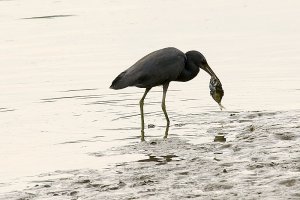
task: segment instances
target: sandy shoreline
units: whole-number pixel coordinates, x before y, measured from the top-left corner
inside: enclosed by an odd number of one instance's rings
[[[1,194],[0,199],[25,199],[29,200],[42,199],[176,199],[187,199],[191,198],[200,199],[299,199],[300,175],[300,147],[299,143],[300,139],[298,132],[300,128],[299,117],[300,111],[291,111],[287,112],[250,112],[228,113],[228,120],[225,124],[222,131],[229,140],[223,143],[217,142],[211,142],[199,144],[195,144],[181,137],[172,137],[168,140],[156,139],[151,139],[147,142],[131,144],[125,146],[114,148],[102,153],[114,155],[131,154],[145,154],[146,158],[133,162],[122,162],[102,170],[81,169],[69,171],[58,171],[37,176],[35,181],[28,183],[28,188],[22,191],[17,191]],[[101,152],[95,152],[95,155],[101,156]],[[216,129],[210,131],[216,133],[220,130]]]

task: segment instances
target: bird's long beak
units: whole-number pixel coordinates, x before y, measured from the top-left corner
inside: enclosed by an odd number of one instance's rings
[[[218,79],[216,75],[213,71],[208,64],[206,65],[200,67],[200,68],[207,72],[210,76],[213,76],[217,78]]]

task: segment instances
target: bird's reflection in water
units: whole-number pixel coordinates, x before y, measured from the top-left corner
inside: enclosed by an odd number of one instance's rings
[[[163,165],[169,162],[178,160],[179,159],[175,159],[173,158],[178,158],[178,156],[174,155],[157,156],[150,155],[149,154],[149,158],[136,161],[139,162],[157,162],[157,165]]]

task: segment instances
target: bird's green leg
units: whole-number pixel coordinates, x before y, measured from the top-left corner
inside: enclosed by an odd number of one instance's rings
[[[141,99],[139,103],[140,103],[141,120],[141,141],[145,141],[144,134],[144,113],[143,108],[144,104],[144,100],[147,94],[150,90],[152,88],[146,88],[146,89],[142,98]]]
[[[166,127],[164,139],[166,139],[168,136],[169,127],[170,123],[168,115],[166,109],[165,100],[167,91],[169,84],[170,83],[167,83],[163,85],[163,92],[162,105],[162,109],[164,113],[165,117],[167,121],[167,125]]]

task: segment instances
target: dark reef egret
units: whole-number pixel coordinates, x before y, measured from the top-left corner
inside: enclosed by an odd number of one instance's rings
[[[166,109],[165,102],[167,90],[170,82],[175,81],[185,82],[194,78],[199,72],[200,68],[207,72],[211,77],[211,94],[216,102],[220,103],[224,93],[222,87],[221,83],[213,71],[209,66],[204,56],[199,51],[189,51],[185,54],[181,51],[172,47],[165,48],[155,51],[138,60],[135,64],[117,76],[113,81],[110,87],[112,89],[122,89],[132,85],[141,88],[145,88],[145,92],[140,101],[141,123],[141,140],[144,141],[144,115],[143,106],[145,97],[152,87],[163,85],[162,109],[167,122],[164,139],[165,137],[167,139],[170,121]]]

